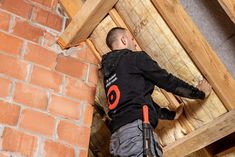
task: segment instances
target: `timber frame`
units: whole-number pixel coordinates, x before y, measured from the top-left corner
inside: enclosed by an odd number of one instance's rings
[[[164,153],[166,157],[177,157],[189,155],[191,153],[201,149],[214,142],[234,132],[235,132],[235,81],[210,46],[206,40],[195,25],[178,0],[151,0],[157,10],[161,15],[188,54],[196,65],[212,86],[216,93],[219,97],[228,111],[228,112],[224,114],[198,129],[190,133],[184,137],[169,145],[164,148]],[[92,43],[88,38],[91,33],[104,17],[109,14],[117,25],[127,28],[124,22],[119,15],[117,11],[113,8],[118,0],[87,0],[84,2],[81,0],[70,0],[69,4],[67,0],[59,0],[69,17],[71,21],[65,30],[63,34],[59,37],[58,42],[63,49],[75,46],[82,41],[86,41],[97,58],[101,61],[101,57]],[[235,0],[218,0],[233,22],[235,23]],[[162,92],[166,94],[164,94],[173,105],[172,108],[176,108],[181,104],[172,95],[166,92]]]

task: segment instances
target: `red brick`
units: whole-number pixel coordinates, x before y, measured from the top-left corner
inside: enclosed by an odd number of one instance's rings
[[[55,121],[54,118],[46,114],[34,111],[27,109],[22,112],[22,119],[20,123],[20,127],[30,131],[45,135],[50,136],[52,136],[55,125]]]
[[[27,73],[29,64],[26,63],[22,61],[17,59],[17,58],[12,57],[0,54],[0,73],[3,73],[15,78],[22,80],[25,80]]]
[[[65,88],[65,94],[68,96],[76,98],[81,100],[85,100],[90,103],[93,104],[94,104],[95,95],[96,89],[95,87],[91,87],[86,84],[83,82],[82,81],[70,78],[68,78],[68,81]]]
[[[16,105],[5,103],[7,102],[0,101],[0,123],[11,125],[16,125],[19,117],[20,111],[20,107]]]
[[[40,38],[42,38],[44,34],[45,31],[44,31],[41,29],[32,25],[25,21],[17,20],[16,19],[16,24],[14,28],[13,29],[13,34],[17,35],[18,36],[26,39],[37,43],[38,41],[39,43]]]
[[[63,22],[62,16],[61,18],[60,16],[46,10],[40,9],[41,8],[36,8],[35,12],[36,16],[32,19],[33,21],[41,24],[50,28],[54,29],[58,31],[61,31]]]
[[[75,153],[74,149],[65,145],[51,141],[46,141],[44,146],[44,150],[45,154],[44,157],[75,157]]]
[[[82,150],[80,150],[79,157],[88,157],[88,151]]]
[[[77,55],[76,53],[77,57],[78,58],[79,58],[85,61],[86,62],[94,64],[96,64],[96,66],[99,62],[95,55],[93,54],[92,50],[88,47],[86,48],[85,48],[80,51],[78,51]]]
[[[93,84],[97,85],[98,79],[98,67],[94,66],[90,66],[89,75],[88,81],[93,83]]]
[[[4,12],[0,11],[0,21],[1,21],[0,25],[0,29],[5,30],[3,31],[8,31],[10,20],[11,16],[8,14]]]
[[[1,153],[0,156],[1,157],[9,157],[6,155]]]
[[[11,81],[3,78],[0,78],[0,90],[1,88],[0,93],[0,97],[7,97],[9,94],[11,85]]]
[[[20,16],[25,18],[28,19],[29,19],[32,12],[32,5],[31,5],[27,3],[23,0],[1,0],[0,3],[0,7],[13,13]]]
[[[63,81],[62,75],[59,74],[55,72],[38,67],[34,66],[31,79],[31,83],[41,86],[45,88],[49,88],[55,90],[55,91],[59,91],[60,87],[61,83],[62,85],[62,79]]]
[[[6,44],[0,44],[0,50],[10,54],[17,55],[19,55],[21,50],[22,44],[23,46],[23,41],[15,37],[8,35],[4,33],[0,32],[0,43],[8,43]]]
[[[61,121],[58,126],[58,135],[60,140],[63,140],[71,144],[79,146],[79,147],[88,148],[89,144],[90,134],[90,128],[82,127],[78,126],[68,122],[62,121]]]
[[[62,56],[58,56],[57,61],[58,61],[56,66],[56,70],[69,75],[80,79],[84,79],[88,68],[88,65],[83,63],[76,59],[69,57]]]
[[[53,44],[55,44],[57,40],[58,37],[56,35],[52,35],[51,33],[46,32],[44,35],[44,39],[42,45],[42,46],[47,47],[49,48],[53,46]]]
[[[36,149],[37,145],[37,141],[36,137],[31,136],[24,133],[18,131],[14,129],[9,128],[5,128],[3,135],[3,140],[2,147],[3,145],[3,150],[8,151],[17,152],[28,157],[32,157]]]
[[[35,63],[38,64],[51,68],[55,67],[56,62],[56,58],[57,56],[55,52],[54,54],[54,52],[44,48],[37,45],[31,44],[29,44],[26,50],[26,53],[24,58],[27,60]]]
[[[83,119],[83,122],[84,124],[90,127],[92,123],[93,115],[93,111],[94,107],[93,106],[89,104],[85,104],[84,121]]]
[[[74,119],[79,120],[81,111],[81,107],[79,103],[72,101],[63,97],[58,96],[54,95],[53,94],[51,104],[49,106],[49,112],[50,112],[57,115],[64,116],[66,118],[70,118]]]
[[[16,86],[14,96],[14,101],[22,104],[36,108],[42,109],[46,109],[47,105],[48,97],[46,91],[36,88],[30,85],[21,83],[17,83]]]
[[[57,0],[31,0],[33,1],[40,4],[48,7],[51,8],[55,7],[58,2]]]

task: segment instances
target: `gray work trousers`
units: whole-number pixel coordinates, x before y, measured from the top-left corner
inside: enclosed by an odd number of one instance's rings
[[[127,124],[121,127],[116,131],[112,134],[110,144],[110,152],[112,157],[142,157],[143,155],[143,131],[142,120],[135,120],[134,122],[130,123]],[[151,140],[151,150],[154,155],[154,157],[162,157],[162,153],[161,149],[158,144],[157,140],[156,135],[157,134],[153,133],[154,137]]]

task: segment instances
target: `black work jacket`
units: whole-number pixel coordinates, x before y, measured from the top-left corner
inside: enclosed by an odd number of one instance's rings
[[[175,113],[173,112],[164,112],[167,110],[161,110],[165,113],[169,113],[165,118],[164,114],[160,115],[160,108],[158,105],[154,105],[151,95],[154,89],[154,85],[164,89],[169,92],[184,97],[196,99],[204,99],[205,95],[203,92],[183,81],[169,73],[164,69],[160,68],[158,64],[147,55],[144,51],[138,52],[134,52],[127,49],[122,50],[118,50],[112,51],[106,54],[102,58],[102,69],[104,85],[109,107],[109,115],[111,119],[109,126],[110,126],[111,132],[113,132],[122,126],[133,121],[137,119],[142,119],[142,108],[143,104],[147,104],[149,108],[149,114],[150,122],[153,127],[157,127],[158,118],[162,116],[163,118],[170,119],[174,119]]]

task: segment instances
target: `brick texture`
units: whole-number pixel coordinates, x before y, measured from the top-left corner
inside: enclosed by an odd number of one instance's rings
[[[72,56],[86,62],[90,63],[95,64],[97,65],[99,62],[98,60],[92,52],[92,50],[85,44],[87,43],[83,43],[83,45],[86,45],[81,47],[86,47],[81,49],[83,50],[77,51],[79,52],[73,54]]]
[[[22,61],[17,59],[17,58],[12,57],[0,54],[0,73],[2,73],[10,76],[21,80],[25,80],[26,78],[27,73],[28,69],[28,64]]]
[[[78,103],[65,98],[59,96],[53,95],[52,98],[51,104],[49,106],[49,111],[54,114],[65,117],[65,118],[69,118],[73,119],[78,120],[80,119],[81,107],[82,106]]]
[[[89,82],[93,83],[93,84],[97,85],[98,79],[98,67],[94,66],[90,66],[89,75],[89,79],[88,77]]]
[[[83,121],[84,125],[91,126],[93,117],[93,111],[94,107],[93,106],[89,104],[85,104],[84,119]]]
[[[62,120],[59,124],[58,129],[58,133],[59,139],[66,141],[69,143],[76,145],[80,146],[78,147],[88,148],[90,135],[90,128],[83,127],[75,125],[71,123],[63,121]]]
[[[52,136],[55,125],[55,121],[54,118],[46,114],[34,111],[27,109],[22,112],[22,119],[20,123],[20,127],[31,131],[34,132],[45,135],[50,136]]]
[[[72,58],[73,57],[58,56],[58,60],[57,60],[58,62],[56,66],[56,70],[58,71],[66,74],[77,78],[82,79],[84,80],[85,78],[88,67],[88,65],[79,61],[79,60]]]
[[[45,88],[49,88],[55,90],[55,91],[59,91],[60,87],[60,86],[62,83],[63,78],[62,75],[59,74],[55,72],[48,70],[35,66],[34,66],[31,79],[31,83],[38,85]]]
[[[85,100],[90,103],[93,104],[94,104],[95,95],[96,89],[95,87],[91,87],[86,84],[82,81],[70,78],[67,78],[67,83],[65,89],[65,93],[68,97],[69,96],[82,100]]]
[[[53,8],[55,5],[56,7],[56,5],[58,1],[59,0],[31,0],[33,1],[40,4],[50,8]]]
[[[34,152],[35,152],[37,145],[37,139],[34,137],[10,128],[5,128],[4,132],[3,133],[3,142],[2,144],[3,150],[8,151],[17,152],[28,157],[33,157]]]
[[[5,97],[9,96],[10,89],[11,85],[11,81],[3,78],[0,78],[0,97]]]
[[[0,102],[0,123],[11,125],[16,125],[19,117],[20,111],[20,107],[16,105],[12,105],[8,103],[1,101]]]
[[[82,150],[80,150],[79,157],[88,157],[88,151]]]
[[[69,147],[62,144],[51,141],[46,141],[44,146],[44,150],[45,154],[44,157],[75,157],[75,154],[74,149]]]
[[[23,0],[1,0],[0,3],[0,7],[17,15],[23,17],[27,19],[29,19],[32,12],[32,5],[31,5]]]
[[[45,10],[39,8],[35,9],[35,11],[36,16],[33,19],[33,21],[41,24],[50,28],[54,29],[58,31],[61,31],[63,20],[61,16],[60,18],[60,16],[46,10]]]
[[[24,58],[27,60],[35,63],[38,64],[51,68],[55,67],[56,62],[56,58],[57,56],[55,52],[54,54],[54,52],[40,46],[33,44],[29,44],[26,50],[26,53]]]
[[[6,31],[8,31],[10,19],[12,17],[10,15],[4,12],[0,11],[0,22],[1,20],[0,25],[0,29]]]
[[[26,39],[37,43],[38,42],[40,41],[40,38],[42,38],[44,34],[44,31],[41,29],[32,25],[26,21],[18,20],[16,20],[16,23],[14,28],[13,29],[13,34],[17,35],[18,36]],[[25,31],[22,31],[23,30]]]
[[[14,97],[14,101],[22,104],[36,108],[42,109],[46,109],[47,105],[48,97],[46,91],[36,88],[30,85],[21,83],[17,83],[15,89]]]
[[[8,43],[6,44],[0,44],[0,51],[1,51],[11,54],[15,55],[19,55],[23,44],[23,41],[15,37],[8,35],[4,33],[0,32],[0,43]],[[10,45],[12,46],[9,46]]]

